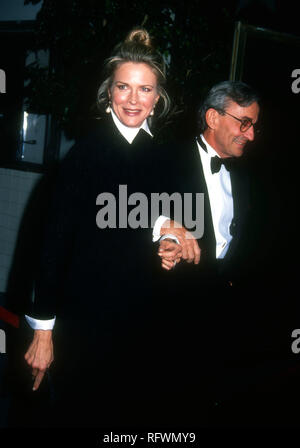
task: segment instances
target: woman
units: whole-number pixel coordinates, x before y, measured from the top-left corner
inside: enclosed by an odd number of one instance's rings
[[[158,339],[155,335],[160,299],[152,293],[153,251],[151,227],[130,229],[123,216],[131,210],[126,198],[122,201],[120,194],[142,192],[149,198],[151,192],[160,191],[157,173],[161,156],[158,148],[153,142],[149,125],[154,116],[165,117],[169,111],[170,102],[165,89],[165,67],[162,57],[153,47],[148,34],[144,29],[132,30],[124,42],[116,47],[105,65],[106,78],[98,90],[98,104],[106,112],[94,131],[71,149],[62,164],[49,209],[49,214],[40,264],[40,274],[36,284],[35,300],[27,320],[34,330],[34,338],[25,356],[28,365],[32,368],[34,379],[33,391],[38,388],[47,370],[53,362],[53,339],[55,347],[55,361],[50,370],[55,386],[57,403],[55,424],[68,425],[107,425],[149,423],[149,414],[153,415],[158,376],[151,356],[157,355]],[[109,198],[116,198],[116,208],[104,210],[101,193],[110,193]]]

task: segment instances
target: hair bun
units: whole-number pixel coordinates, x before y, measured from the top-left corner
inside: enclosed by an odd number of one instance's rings
[[[149,47],[152,47],[152,44],[151,39],[149,34],[145,29],[141,28],[135,28],[137,29],[133,29],[128,35],[125,40],[125,42],[133,42],[142,44]]]

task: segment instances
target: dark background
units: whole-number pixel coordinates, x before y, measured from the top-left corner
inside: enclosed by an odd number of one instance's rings
[[[51,49],[51,69],[47,70],[35,64],[28,67],[24,74],[21,63],[12,75],[7,70],[7,82],[16,82],[13,97],[0,95],[1,108],[5,100],[15,118],[9,121],[12,131],[4,127],[3,132],[13,133],[23,95],[27,98],[27,110],[36,113],[48,113],[55,117],[59,126],[69,139],[76,139],[88,128],[91,119],[97,114],[94,104],[103,62],[115,44],[122,40],[133,26],[143,25],[155,38],[156,44],[169,62],[167,89],[174,103],[175,112],[169,125],[175,138],[185,138],[194,132],[196,124],[195,113],[201,98],[213,84],[229,78],[234,31],[236,21],[280,32],[299,36],[298,16],[290,3],[273,0],[238,0],[217,3],[200,1],[171,1],[71,0],[60,1],[44,0],[24,3],[43,3],[34,28],[34,38],[23,50]],[[254,176],[256,186],[254,200],[261,229],[260,245],[257,249],[258,256],[253,262],[254,282],[258,284],[253,296],[243,295],[240,300],[252,301],[260,318],[261,344],[264,348],[264,360],[268,365],[264,375],[268,379],[281,374],[295,385],[289,372],[297,372],[297,358],[291,351],[291,332],[299,327],[298,280],[298,262],[299,246],[297,209],[298,203],[298,179],[299,147],[298,139],[300,94],[291,93],[292,71],[300,66],[299,49],[288,43],[253,35],[247,39],[241,79],[257,88],[262,95],[261,135],[248,151],[245,158]],[[11,66],[15,65],[14,46],[3,53]],[[24,261],[24,247],[30,250],[30,240],[23,241],[20,267]],[[20,81],[24,75],[28,83],[23,93]],[[1,69],[5,68],[1,57]],[[28,274],[28,264],[24,272]]]
[[[113,0],[105,1],[92,0],[82,1],[66,0],[62,2],[51,0],[44,0],[37,18],[35,41],[35,48],[51,48],[53,70],[48,74],[36,66],[31,67],[28,73],[30,83],[25,93],[29,98],[29,104],[32,109],[38,111],[49,111],[55,113],[68,136],[75,137],[82,131],[87,118],[93,116],[96,90],[98,86],[104,59],[109,56],[114,45],[123,39],[130,29],[135,26],[144,26],[155,39],[155,43],[168,62],[168,90],[178,110],[183,112],[188,118],[178,132],[188,132],[193,129],[195,111],[203,94],[214,84],[229,77],[234,30],[236,21],[291,34],[299,35],[299,29],[295,12],[288,2],[281,2],[277,0],[236,0],[214,3],[197,0],[181,2],[177,0],[160,1],[155,0],[150,3],[146,0],[130,1]],[[243,75],[247,77],[249,64],[259,74],[265,89],[265,81],[275,80],[281,67],[285,72],[279,83],[280,90],[285,82],[289,86],[290,68],[275,51],[270,55],[270,47],[263,52],[259,51],[259,44],[254,43],[255,60],[251,60]],[[265,70],[261,64],[271,60],[276,64],[276,73],[269,68]],[[25,4],[42,2],[25,0]],[[182,123],[182,115],[178,121]]]

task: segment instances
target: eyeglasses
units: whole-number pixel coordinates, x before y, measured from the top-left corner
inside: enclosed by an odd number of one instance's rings
[[[245,118],[241,119],[225,111],[223,111],[221,112],[230,116],[240,122],[240,131],[242,132],[246,132],[252,125],[256,134],[260,132],[260,130],[257,125],[257,123],[253,123],[251,119],[249,118]]]

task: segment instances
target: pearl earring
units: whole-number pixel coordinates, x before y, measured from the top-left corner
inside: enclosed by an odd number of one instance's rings
[[[152,116],[154,116],[154,110],[156,106],[156,103],[155,103],[151,112],[149,115]]]
[[[109,103],[106,109],[105,108],[105,112],[108,114],[111,113],[111,103],[109,100]]]

